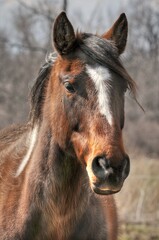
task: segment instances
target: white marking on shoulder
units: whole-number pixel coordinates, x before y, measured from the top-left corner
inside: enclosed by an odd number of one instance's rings
[[[112,124],[112,115],[110,109],[110,104],[108,92],[109,91],[108,86],[109,88],[109,81],[111,80],[111,76],[108,69],[104,67],[97,65],[96,67],[92,67],[88,65],[87,65],[86,69],[88,74],[93,81],[95,85],[98,95],[98,99],[99,107],[101,114],[106,116],[107,120],[110,125]]]
[[[18,177],[23,171],[29,160],[31,155],[37,139],[38,128],[39,127],[35,126],[30,134],[29,138],[29,142],[30,142],[29,148],[26,154],[22,160],[22,161],[16,173],[15,177]]]

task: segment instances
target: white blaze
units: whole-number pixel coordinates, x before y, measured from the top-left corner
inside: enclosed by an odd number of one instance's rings
[[[34,147],[36,142],[38,130],[38,128],[36,125],[30,134],[29,139],[30,144],[28,150],[26,154],[22,160],[21,164],[19,166],[15,176],[17,177],[22,173],[30,158]]]
[[[107,120],[110,125],[112,124],[112,115],[110,109],[110,98],[108,93],[109,89],[108,90],[109,84],[110,79],[111,81],[111,76],[107,68],[100,66],[92,67],[88,65],[87,65],[86,69],[88,74],[93,81],[98,94],[98,99],[99,109],[101,114],[106,116]]]

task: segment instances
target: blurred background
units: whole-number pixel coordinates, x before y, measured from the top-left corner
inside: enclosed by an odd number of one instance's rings
[[[102,33],[106,31],[118,17],[120,13],[125,12],[127,16],[129,25],[129,34],[127,47],[125,52],[122,57],[125,66],[132,77],[136,81],[138,88],[138,100],[146,112],[144,113],[129,94],[126,95],[126,110],[125,108],[126,121],[124,131],[124,139],[127,150],[130,154],[131,160],[131,172],[121,192],[115,196],[118,207],[120,226],[120,240],[155,240],[159,239],[159,0],[86,0],[23,0],[0,0],[0,129],[10,124],[26,122],[29,111],[29,93],[40,67],[44,62],[46,57],[53,49],[51,41],[52,33],[52,25],[55,18],[61,10],[65,10],[68,16],[75,28],[81,31],[97,33]]]

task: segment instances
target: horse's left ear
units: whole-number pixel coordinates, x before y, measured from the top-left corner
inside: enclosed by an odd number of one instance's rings
[[[107,32],[102,35],[103,38],[111,40],[114,42],[118,50],[118,53],[121,54],[125,49],[127,40],[128,30],[128,24],[127,19],[125,13],[122,13],[117,20],[113,25]]]
[[[53,31],[53,43],[55,48],[59,53],[61,55],[65,55],[69,53],[73,48],[75,44],[76,37],[75,36],[74,30],[72,25],[68,19],[65,12],[61,12],[56,19],[54,24]]]

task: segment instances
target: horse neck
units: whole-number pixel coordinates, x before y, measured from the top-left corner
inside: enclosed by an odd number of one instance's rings
[[[36,144],[33,151],[32,156],[32,160],[30,165],[28,178],[32,179],[29,185],[31,185],[31,189],[34,189],[35,197],[39,206],[42,206],[42,209],[45,209],[49,213],[63,216],[79,210],[82,212],[89,199],[89,195],[88,178],[86,174],[86,170],[82,167],[78,160],[67,153],[67,148],[64,152],[55,140],[53,135],[52,130],[49,125],[45,123],[41,125],[38,132]]]

